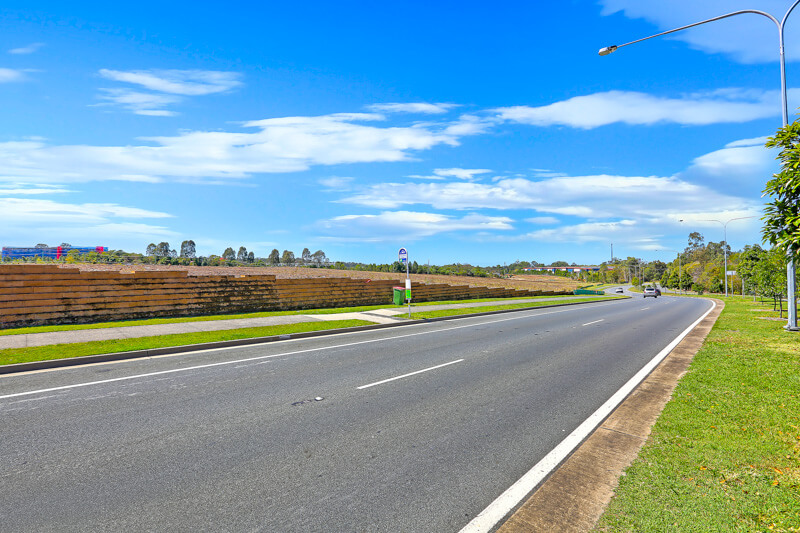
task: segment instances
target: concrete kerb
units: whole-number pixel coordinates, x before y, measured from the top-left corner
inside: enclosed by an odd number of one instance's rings
[[[599,300],[582,302],[564,303],[515,309],[500,310],[415,320],[385,324],[378,324],[272,336],[251,338],[142,350],[38,361],[5,365],[0,365],[0,375],[97,363],[193,352],[203,350],[262,344],[279,341],[323,336],[344,333],[356,332],[413,325],[421,323],[441,321],[550,308],[606,302],[611,300]]]
[[[495,533],[523,533],[544,531],[585,532],[593,529],[611,500],[620,478],[635,459],[648,438],[652,428],[682,377],[724,308],[724,301],[713,299],[717,306],[703,321],[699,323],[597,427],[588,437],[532,491],[529,496],[491,530]]]

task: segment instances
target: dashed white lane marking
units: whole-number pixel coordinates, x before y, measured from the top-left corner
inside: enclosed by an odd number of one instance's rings
[[[426,372],[447,366],[464,361],[464,359],[457,360],[409,373],[369,384],[357,387],[358,390],[360,390],[401,379],[418,374]]]
[[[598,323],[604,321],[604,319],[600,319],[595,321],[583,324],[582,325],[582,326],[586,326]]]
[[[245,363],[304,353],[324,351],[359,345],[430,334],[467,328],[489,325],[504,322],[580,310],[579,306],[545,312],[532,312],[475,324],[469,324],[434,330],[398,335],[391,337],[352,342],[325,347],[312,348],[234,360],[146,373],[62,386],[3,395],[0,395],[0,400],[5,399],[42,393],[72,389],[108,383],[124,381],[154,376],[229,365],[238,365]],[[181,355],[213,352],[238,349],[242,346],[233,346],[220,348],[198,350],[194,352],[185,352]],[[592,308],[603,307],[617,302],[595,304]],[[412,327],[419,324],[411,324],[404,327]],[[254,347],[259,345],[250,345]]]

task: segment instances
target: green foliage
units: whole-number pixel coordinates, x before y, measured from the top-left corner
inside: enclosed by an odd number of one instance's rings
[[[800,251],[800,122],[796,121],[776,131],[776,135],[767,139],[766,148],[781,148],[777,159],[781,161],[781,171],[773,176],[767,183],[763,193],[772,200],[765,205],[764,225],[761,237],[788,256],[797,258]]]

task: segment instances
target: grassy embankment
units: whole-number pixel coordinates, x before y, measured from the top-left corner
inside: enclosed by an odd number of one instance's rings
[[[204,332],[197,332],[125,339],[21,348],[0,350],[0,365],[72,357],[150,349],[248,338],[274,336],[303,332],[369,325],[373,322],[358,320],[321,321],[303,322],[294,324]],[[46,326],[3,330],[0,334],[5,335],[106,328],[129,326],[231,319],[236,318],[253,318],[286,315],[304,315],[359,312],[394,307],[402,310],[403,306],[386,305],[359,307],[279,312],[269,312],[233,315],[220,315],[204,317],[189,317],[170,319],[156,319],[80,325]],[[587,301],[606,298],[560,299],[556,301],[542,297],[542,301],[518,304],[476,307],[429,312],[412,312],[412,319],[428,318],[497,310],[526,308]],[[429,302],[413,305],[412,310],[431,305],[472,303],[498,301],[489,299],[463,301]]]
[[[800,531],[800,333],[783,332],[784,321],[763,320],[755,317],[777,317],[768,304],[731,297],[723,299],[727,305],[654,427],[651,435],[637,459],[622,478],[614,499],[596,527],[596,531],[656,532],[667,531]]]

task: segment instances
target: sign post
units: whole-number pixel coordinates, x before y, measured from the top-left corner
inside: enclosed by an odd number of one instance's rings
[[[409,320],[411,317],[411,283],[409,273],[408,251],[404,248],[400,248],[398,255],[400,262],[406,265],[406,270],[405,297],[408,304],[408,310]]]

